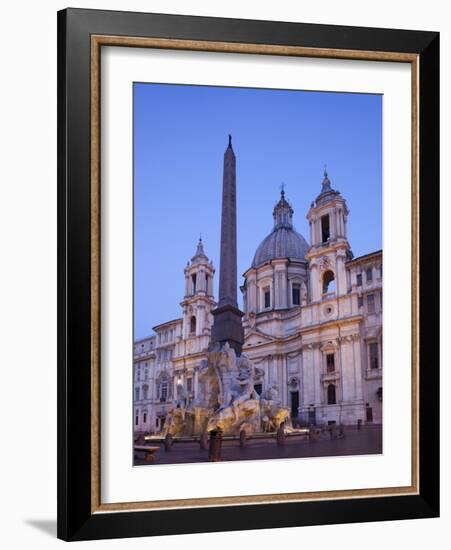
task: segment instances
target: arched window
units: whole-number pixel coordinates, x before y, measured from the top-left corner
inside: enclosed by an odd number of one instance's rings
[[[196,317],[194,316],[192,316],[190,320],[190,333],[192,334],[196,332]]]
[[[302,304],[301,303],[301,288],[300,284],[294,283],[293,282],[292,289],[292,304],[293,306]]]
[[[329,405],[333,405],[336,404],[336,388],[334,384],[329,384],[327,388],[327,402]]]
[[[270,287],[268,286],[263,288],[264,308],[266,309],[271,307],[271,302]]]
[[[323,243],[328,241],[330,237],[330,219],[329,215],[325,215],[321,217],[321,227],[322,241]]]
[[[192,294],[195,295],[196,293],[197,279],[196,274],[194,274],[191,276],[192,284]]]
[[[335,282],[334,273],[329,270],[324,273],[323,278],[323,294],[334,293],[335,291]]]

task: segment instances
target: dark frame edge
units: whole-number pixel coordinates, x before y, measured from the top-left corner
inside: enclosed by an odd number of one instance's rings
[[[101,513],[92,515],[69,540],[73,541],[92,540],[110,538],[132,538],[136,537],[255,530],[306,526],[360,523],[432,518],[437,517],[437,513],[422,496],[400,496],[402,497],[359,498],[325,502],[323,501],[219,507],[196,508],[177,510],[144,511]],[[276,506],[278,514],[274,514]]]
[[[66,119],[66,52],[67,12],[64,10],[57,13],[57,170],[57,210],[57,253],[58,257],[57,276],[57,314],[58,318],[57,331],[57,356],[58,360],[57,377],[57,405],[58,409],[57,420],[58,453],[57,470],[57,537],[68,541],[68,524],[67,520],[68,502],[67,480],[66,475],[68,465],[66,447],[67,436],[66,421],[67,410],[66,395],[66,315],[67,311],[66,303],[66,173],[67,124]]]
[[[419,385],[420,412],[419,416],[420,432],[419,460],[420,464],[420,493],[433,511],[435,517],[439,517],[440,509],[440,438],[440,429],[439,418],[440,402],[439,380],[440,376],[439,339],[439,291],[440,275],[439,271],[440,235],[439,227],[440,221],[439,201],[440,195],[440,144],[440,88],[439,84],[440,64],[440,33],[435,33],[425,49],[421,52],[419,72],[420,77],[419,112],[419,201],[422,209],[430,214],[428,218],[420,213],[419,236],[420,249],[419,268],[419,292],[420,314],[419,330],[420,352],[419,365],[428,365],[428,376],[421,376]],[[425,314],[427,305],[427,319]]]
[[[86,438],[86,427],[90,426],[91,413],[90,362],[90,223],[90,180],[90,123],[89,104],[86,110],[83,94],[77,94],[77,86],[82,82],[89,84],[89,69],[82,61],[80,40],[88,30],[79,20],[73,9],[57,11],[57,109],[58,131],[57,155],[58,247],[58,273],[57,282],[58,304],[58,364],[57,387],[58,416],[57,431],[58,435],[57,498],[57,537],[63,540],[73,540],[74,535],[91,517],[91,470],[90,466],[91,446],[90,437]],[[80,369],[81,364],[87,364],[90,368]]]

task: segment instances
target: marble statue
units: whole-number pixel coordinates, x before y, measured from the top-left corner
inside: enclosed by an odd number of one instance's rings
[[[281,424],[283,422],[287,431],[291,430],[292,428],[290,413],[290,408],[281,406],[281,401],[279,397],[279,386],[274,382],[261,397],[261,408],[262,414],[265,419],[265,431],[277,431]]]
[[[172,437],[177,436],[184,435],[185,429],[185,409],[180,407],[174,407],[167,415],[163,433],[164,438],[169,433]]]

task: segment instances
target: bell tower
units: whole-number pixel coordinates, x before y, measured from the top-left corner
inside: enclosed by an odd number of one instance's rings
[[[215,305],[213,297],[213,279],[215,271],[212,263],[206,255],[203,246],[202,238],[200,238],[197,245],[196,253],[187,264],[184,271],[185,277],[185,295],[181,305],[183,309],[183,339],[210,334],[211,327],[213,319],[211,313]]]
[[[312,203],[307,215],[310,227],[310,238],[311,246],[306,257],[309,262],[311,297],[313,302],[329,297],[341,295],[347,293],[347,286],[345,262],[353,256],[347,238],[347,222],[349,211],[345,200],[338,191],[333,189],[325,167],[323,180],[320,193]]]

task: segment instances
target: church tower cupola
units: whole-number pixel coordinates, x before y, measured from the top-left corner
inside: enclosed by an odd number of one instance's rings
[[[191,262],[193,263],[197,263],[203,260],[207,260],[208,262],[208,258],[206,255],[204,251],[202,237],[200,237],[198,242],[196,251],[195,255],[191,258]]]
[[[195,254],[187,264],[184,271],[185,277],[185,293],[183,301],[181,303],[183,310],[183,337],[186,338],[208,334],[210,330],[212,322],[211,311],[215,305],[213,298],[213,279],[215,271],[212,263],[207,256],[204,249],[202,238],[200,236],[197,246]]]
[[[327,168],[325,165],[324,170],[324,176],[323,180],[320,194],[316,197],[315,204],[317,206],[324,204],[332,200],[336,197],[340,195],[339,191],[334,190],[332,187],[331,182],[328,176]]]
[[[289,229],[293,229],[292,219],[293,217],[293,209],[290,204],[285,198],[285,193],[283,187],[282,187],[280,199],[274,208],[273,212],[274,224],[274,229],[278,229],[284,227]]]
[[[325,167],[320,193],[312,203],[307,215],[310,227],[310,234],[311,246],[307,256],[310,267],[310,284],[313,301],[324,299],[325,296],[345,294],[347,290],[345,262],[353,256],[347,239],[347,223],[349,211],[345,200],[338,190],[334,189]]]
[[[213,276],[215,271],[212,263],[205,253],[202,239],[200,236],[197,246],[196,251],[190,262],[187,263],[185,270],[185,298],[192,297],[199,295],[208,296],[213,296]]]

